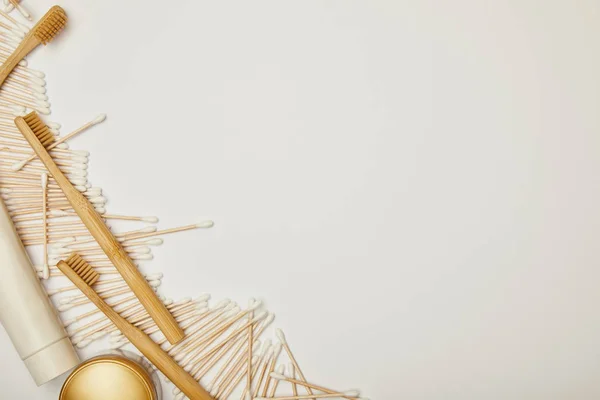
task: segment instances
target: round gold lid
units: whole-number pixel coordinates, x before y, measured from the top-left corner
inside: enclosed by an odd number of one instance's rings
[[[79,365],[66,380],[60,393],[59,400],[157,400],[156,390],[149,375],[143,367],[133,361],[123,357],[110,355],[93,358]]]

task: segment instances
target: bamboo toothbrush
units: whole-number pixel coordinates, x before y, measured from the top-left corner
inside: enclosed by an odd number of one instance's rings
[[[174,361],[164,350],[142,331],[132,325],[109,306],[96,292],[92,287],[99,278],[99,274],[77,254],[73,254],[65,261],[59,261],[58,268],[97,306],[130,341],[152,363],[191,400],[213,400],[209,393]]]
[[[65,27],[67,20],[66,12],[59,6],[53,6],[38,22],[25,37],[16,49],[0,67],[0,87],[8,76],[21,60],[34,49],[41,44],[45,45],[52,40]]]
[[[121,244],[115,237],[105,223],[102,217],[95,209],[92,203],[74,187],[56,164],[45,148],[53,143],[54,138],[48,128],[34,111],[24,117],[15,117],[15,124],[54,179],[71,205],[91,234],[96,240],[106,255],[114,265],[156,323],[170,343],[176,343],[183,339],[185,335],[183,330],[179,327],[175,319],[169,312],[163,303],[149,285]]]

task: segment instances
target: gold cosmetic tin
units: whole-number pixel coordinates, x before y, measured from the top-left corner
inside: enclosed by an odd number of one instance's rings
[[[127,358],[113,355],[94,357],[79,365],[70,375],[65,382],[59,396],[59,400],[159,400],[153,381],[147,371],[139,364]]]

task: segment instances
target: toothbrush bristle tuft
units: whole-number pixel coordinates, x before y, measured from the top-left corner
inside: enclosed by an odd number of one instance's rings
[[[67,18],[65,11],[59,6],[53,6],[42,18],[33,29],[34,35],[45,45],[53,39],[66,26]]]
[[[55,142],[55,137],[48,127],[40,118],[36,112],[32,112],[23,117],[23,119],[45,148],[46,148]]]
[[[77,254],[73,254],[64,261],[90,286],[91,286],[98,280],[100,275],[94,269],[91,265],[90,265]]]

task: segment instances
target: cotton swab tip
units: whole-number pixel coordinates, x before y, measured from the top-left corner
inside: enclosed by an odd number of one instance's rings
[[[63,324],[65,327],[69,327],[77,322],[77,320],[76,318],[72,318],[64,321]]]
[[[282,330],[278,328],[279,329],[276,329],[275,333],[277,337],[282,344],[286,344],[287,343],[285,335]]]
[[[187,304],[191,302],[192,300],[192,298],[190,297],[185,297],[176,302],[174,304],[178,306],[181,305]]]
[[[68,213],[62,210],[50,210],[50,215],[54,216],[55,217],[63,217],[68,216]]]
[[[103,113],[101,114],[99,114],[92,122],[93,126],[94,125],[98,124],[106,120],[107,116],[107,114]]]
[[[36,91],[35,91],[31,93],[36,99],[42,101],[46,101],[48,100],[48,96],[44,93],[40,93]],[[53,129],[51,128],[50,128],[51,130]]]
[[[151,274],[146,274],[145,277],[148,280],[153,280],[162,279],[164,275],[162,274],[164,273],[153,273]]]
[[[108,201],[107,200],[105,197],[101,196],[95,196],[97,197],[93,197],[89,198],[89,201],[93,204],[104,204]]]
[[[203,314],[209,311],[209,308],[205,306],[202,307],[198,309],[198,314]],[[201,304],[205,304],[207,303],[203,303]]]
[[[47,187],[48,183],[48,174],[46,173],[42,173],[41,175],[41,179],[42,187],[45,188]]]
[[[263,345],[261,349],[261,354],[265,354],[272,345],[272,341],[269,339],[267,339],[263,344]]]
[[[212,221],[203,221],[203,222],[196,224],[196,228],[211,228],[214,226],[214,222]]]
[[[231,303],[231,300],[229,299],[226,299],[222,300],[215,305],[213,309],[216,310],[226,307],[227,305]]]
[[[143,222],[152,223],[158,223],[159,220],[158,217],[143,217],[142,220]]]
[[[201,294],[201,295],[197,297],[194,299],[192,300],[198,303],[205,302],[209,300],[211,296],[210,294]]]
[[[80,349],[82,349],[86,347],[93,342],[91,341],[93,340],[87,339],[76,344],[76,346]]]
[[[110,349],[115,350],[119,349],[129,343],[126,341],[121,341],[123,342],[111,343],[110,345]]]
[[[18,171],[22,169],[25,165],[28,162],[25,160],[22,161],[13,163],[11,166],[11,169],[14,171]]]
[[[285,366],[283,363],[276,368],[276,372],[282,376],[284,376],[285,372]]]
[[[349,391],[341,392],[347,397],[358,397],[360,393],[358,390],[347,390]]]
[[[99,331],[101,332],[97,332],[91,335],[90,337],[92,340],[96,340],[104,337],[107,333],[106,331]]]
[[[275,314],[271,313],[270,312],[264,322],[265,326],[270,324],[271,323],[272,323],[275,318]]]
[[[253,311],[260,307],[262,305],[262,301],[258,300],[257,299],[249,308],[249,310]]]
[[[48,280],[50,276],[50,273],[48,264],[44,264],[43,272],[42,273],[42,277],[44,280]]]

